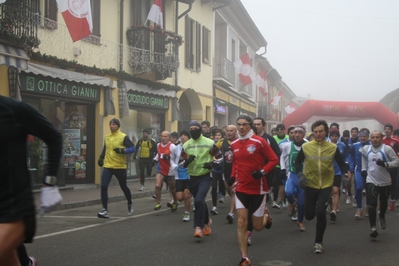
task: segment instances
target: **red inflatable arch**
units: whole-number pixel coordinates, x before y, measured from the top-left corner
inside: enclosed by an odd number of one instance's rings
[[[385,106],[379,102],[346,102],[330,101],[308,100],[292,113],[287,116],[282,122],[286,126],[301,124],[305,122],[313,116],[328,117],[346,117],[353,118],[353,120],[370,119],[374,119],[382,124],[391,123],[394,128],[399,128],[398,116]]]

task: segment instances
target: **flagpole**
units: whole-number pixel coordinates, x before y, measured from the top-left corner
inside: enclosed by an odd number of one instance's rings
[[[139,35],[135,45],[133,46],[136,47],[142,35],[142,30]],[[145,27],[148,20],[147,18],[145,22],[144,21],[144,25]]]

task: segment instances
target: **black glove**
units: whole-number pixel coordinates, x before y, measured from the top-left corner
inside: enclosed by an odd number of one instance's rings
[[[169,160],[172,158],[168,155],[163,155],[162,158],[164,160]]]
[[[104,163],[104,159],[100,157],[98,160],[98,165],[101,167],[103,167]]]
[[[117,148],[113,149],[117,154],[126,154],[126,152],[125,148]]]
[[[213,144],[211,151],[210,149],[210,153],[213,157],[214,156],[219,152],[218,146],[217,148],[216,144]]]
[[[230,187],[234,184],[235,180],[235,177],[231,177],[227,179],[226,182]]]
[[[190,163],[197,157],[193,155],[190,155],[185,161],[183,165],[183,168],[187,168]]]
[[[253,178],[259,180],[257,179],[261,179],[264,175],[265,177],[265,171],[263,170],[257,170],[253,172],[252,171],[252,176]]]
[[[365,170],[361,171],[361,173],[362,177],[366,178],[367,176],[367,172],[368,171]]]
[[[204,163],[203,168],[211,170],[213,168],[214,164],[213,162],[207,162],[209,163]]]
[[[376,163],[378,165],[382,167],[386,167],[386,163],[380,159],[378,159]]]
[[[299,184],[300,188],[304,189],[306,188],[307,180],[305,175],[301,172],[298,173]]]
[[[281,169],[279,173],[279,176],[280,180],[286,179],[287,178],[286,169]]]

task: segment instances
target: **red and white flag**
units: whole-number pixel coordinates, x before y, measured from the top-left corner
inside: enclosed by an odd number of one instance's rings
[[[294,103],[291,103],[285,107],[285,112],[286,110],[287,114],[290,114],[296,110],[296,107]]]
[[[283,93],[283,91],[280,91],[270,102],[271,105],[278,105],[279,102]]]
[[[64,19],[72,39],[74,43],[75,42],[81,39],[90,35],[93,29],[92,18],[90,0],[57,0],[58,7],[63,16]]]
[[[255,74],[253,70],[251,61],[248,53],[247,53],[238,60],[234,62],[234,64],[236,72],[239,76],[244,86],[250,84],[255,81]]]
[[[267,79],[266,71],[264,70],[257,74],[256,76],[256,84],[261,93],[263,97],[267,96],[268,92],[268,88]]]
[[[148,15],[147,20],[151,20],[162,28],[163,28],[163,17],[162,4],[162,0],[154,0],[154,2],[152,6]]]

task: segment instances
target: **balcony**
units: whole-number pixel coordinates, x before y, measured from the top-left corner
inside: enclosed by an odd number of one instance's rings
[[[234,87],[235,85],[235,69],[233,63],[226,58],[222,56],[218,56],[214,59],[216,59],[216,64],[214,67],[214,80],[217,81],[221,82],[225,85],[229,87]]]
[[[23,48],[27,50],[37,47],[41,43],[37,36],[38,31],[39,17],[37,10],[37,1],[31,0],[13,0],[11,1],[7,1],[0,5],[0,38],[3,43],[5,43]]]
[[[178,48],[183,42],[182,37],[173,32],[150,26],[139,26],[130,28],[127,31],[127,37],[129,45],[129,55],[128,64],[132,67],[134,74],[139,74],[155,72],[156,79],[165,79],[172,76],[172,73],[178,69],[179,65],[179,59],[176,52]]]

